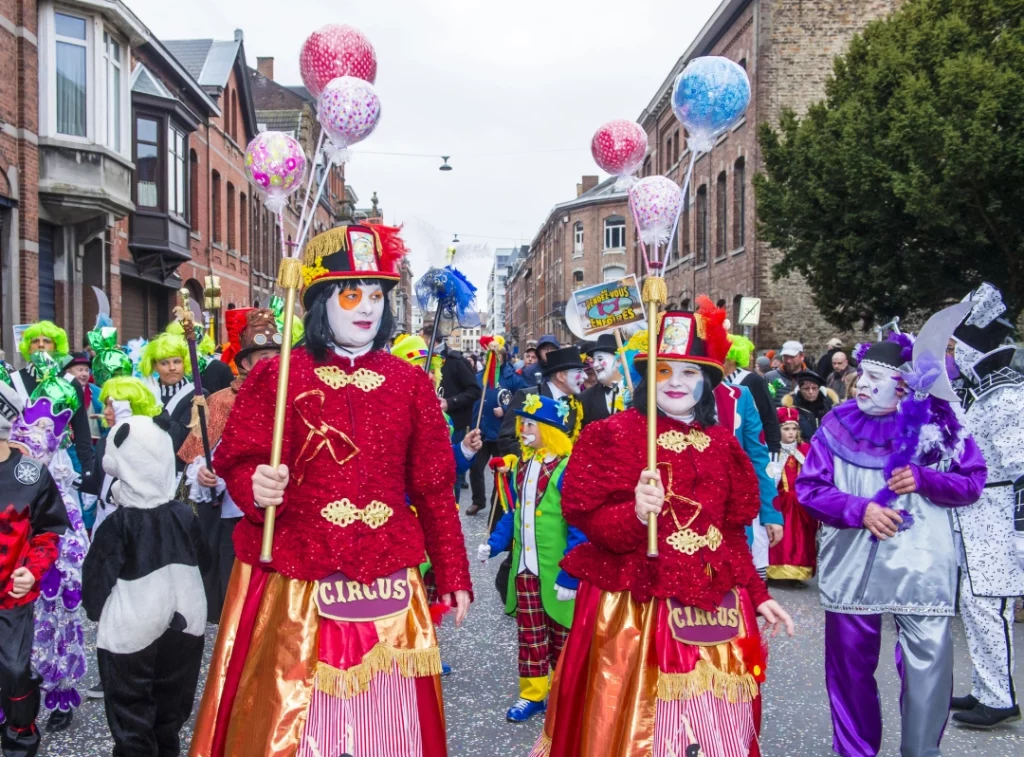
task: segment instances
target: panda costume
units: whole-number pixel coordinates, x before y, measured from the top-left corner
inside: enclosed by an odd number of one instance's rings
[[[198,522],[188,505],[172,500],[177,478],[167,415],[154,418],[134,416],[117,424],[109,434],[103,461],[103,470],[115,480],[111,490],[118,506],[97,531],[83,567],[83,602],[89,619],[98,622],[97,655],[108,723],[115,742],[114,755],[177,755],[180,750],[179,731],[191,714],[202,659],[207,608],[200,567],[202,539]]]

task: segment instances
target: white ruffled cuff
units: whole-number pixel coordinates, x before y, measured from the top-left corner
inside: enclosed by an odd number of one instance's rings
[[[186,468],[185,473],[186,480],[188,484],[188,495],[191,500],[198,503],[203,503],[212,501],[211,490],[207,487],[201,485],[198,481],[198,474],[201,468],[205,466],[205,459],[202,455],[198,455]],[[225,491],[226,485],[223,479],[217,478],[216,494],[221,495]]]

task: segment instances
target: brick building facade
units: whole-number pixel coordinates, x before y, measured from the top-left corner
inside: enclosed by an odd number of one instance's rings
[[[681,183],[690,159],[682,127],[671,112],[670,98],[675,79],[692,58],[707,55],[725,56],[742,65],[751,79],[752,99],[744,118],[696,161],[684,212],[666,270],[671,305],[690,307],[696,294],[704,293],[729,310],[732,320],[738,322],[740,297],[754,296],[763,298],[761,323],[753,335],[761,348],[777,347],[786,339],[801,338],[809,348],[820,349],[834,333],[815,308],[808,288],[798,275],[774,282],[771,269],[781,256],[757,236],[753,175],[764,169],[756,135],[761,123],[776,123],[784,106],[803,113],[811,103],[821,98],[836,55],[842,54],[851,37],[872,20],[889,14],[900,0],[724,0],[677,63],[638,120],[649,134],[649,152],[642,169],[642,175],[664,174]]]
[[[615,188],[613,178],[600,183],[597,176],[584,176],[577,186],[577,198],[554,206],[524,255],[520,254],[507,277],[504,334],[521,350],[527,342],[552,333],[564,344],[574,340],[564,322],[565,305],[573,290],[636,272],[635,235],[626,192]]]
[[[244,146],[266,123],[260,123],[251,82],[258,76],[247,64],[241,30],[230,40],[159,41],[121,0],[0,0],[0,343],[11,361],[17,353],[14,326],[49,317],[67,330],[72,348],[80,348],[96,317],[98,304],[91,287],[105,291],[122,340],[154,334],[168,323],[180,289],[186,286],[201,303],[207,276],[219,277],[222,308],[267,302],[273,291],[282,240],[296,241],[300,198],[296,195],[284,215],[284,235],[248,181],[244,166]],[[351,214],[341,167],[333,169],[314,220],[313,234]],[[268,86],[287,93],[303,112],[293,131],[312,156],[317,134],[313,99],[301,88],[285,88],[272,82]],[[272,102],[263,114],[267,122],[280,115]]]

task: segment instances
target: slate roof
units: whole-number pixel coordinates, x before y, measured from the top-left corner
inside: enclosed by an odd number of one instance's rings
[[[156,97],[172,100],[177,99],[163,84],[145,65],[139,63],[132,75],[132,81],[131,92],[136,93],[150,95]]]
[[[289,132],[294,136],[298,131],[301,115],[301,111],[297,110],[256,110],[257,121],[261,130]]]
[[[203,87],[225,87],[238,53],[240,40],[223,41],[208,39],[176,40],[164,41],[165,46]]]

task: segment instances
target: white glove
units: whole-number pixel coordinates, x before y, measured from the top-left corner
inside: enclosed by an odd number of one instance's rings
[[[491,555],[491,548],[489,544],[479,544],[477,552],[477,558],[482,562],[487,562]]]
[[[557,584],[555,585],[556,593],[556,598],[560,601],[571,601],[575,599],[577,594],[577,590],[564,587]]]

